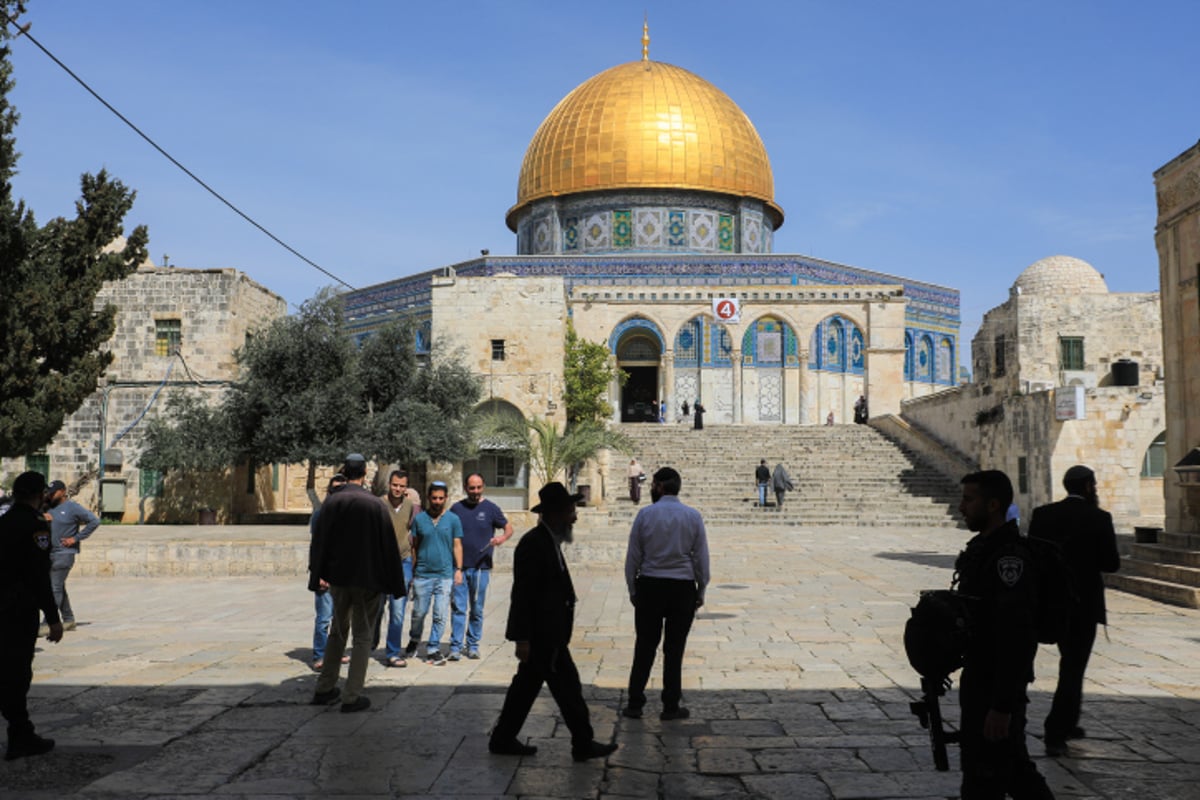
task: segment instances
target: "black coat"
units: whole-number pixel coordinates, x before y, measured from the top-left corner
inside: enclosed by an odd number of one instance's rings
[[[357,484],[349,484],[335,494],[330,495],[320,509],[310,545],[310,589],[315,589],[319,578],[334,586],[363,589],[403,597],[406,592],[401,558],[389,511],[382,500]]]
[[[1069,496],[1065,500],[1035,508],[1028,530],[1030,536],[1051,540],[1058,543],[1071,570],[1073,588],[1087,620],[1102,624],[1107,623],[1102,572],[1114,572],[1119,569],[1120,559],[1111,515],[1080,497]]]
[[[0,609],[7,623],[10,614],[16,617],[40,608],[48,623],[59,623],[60,617],[51,587],[49,554],[51,546],[50,525],[41,514],[23,503],[15,503],[0,519]]]
[[[560,561],[556,545],[548,528],[541,524],[522,536],[514,552],[511,600],[505,636],[510,641],[528,641],[535,646],[560,647],[568,644],[572,635],[576,597],[572,581],[564,560]]]

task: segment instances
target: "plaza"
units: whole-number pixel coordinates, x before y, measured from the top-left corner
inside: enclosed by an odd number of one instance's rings
[[[903,653],[902,630],[919,589],[948,585],[954,557],[970,534],[952,528],[776,527],[752,518],[744,525],[711,527],[713,584],[690,637],[684,672],[687,721],[629,720],[618,715],[632,654],[633,616],[620,569],[626,530],[601,525],[585,513],[567,555],[580,599],[573,647],[599,740],[614,738],[621,748],[604,762],[571,763],[567,733],[545,691],[521,735],[540,748],[535,757],[519,758],[488,755],[486,741],[515,665],[511,644],[501,641],[511,578],[505,552],[489,593],[482,660],[390,670],[372,660],[366,687],[372,709],[352,716],[309,705],[316,677],[308,668],[313,606],[302,574],[235,577],[73,577],[71,589],[81,624],[59,644],[39,643],[30,708],[40,732],[58,740],[53,753],[0,765],[0,795],[6,798],[215,796],[244,798],[395,797],[695,798],[951,798],[958,793],[957,751],[951,747],[951,772],[934,772],[927,737],[908,709],[919,684]],[[1030,749],[1059,798],[1193,797],[1200,770],[1200,647],[1195,632],[1200,613],[1110,591],[1108,635],[1100,634],[1088,673],[1082,723],[1089,733],[1065,759],[1041,758],[1041,741],[1030,736]],[[1043,646],[1031,690],[1030,731],[1039,733],[1054,684],[1055,652]],[[249,537],[249,550],[307,546],[307,530],[280,526],[269,532],[225,528],[226,535]],[[116,547],[138,538],[137,526],[100,530]],[[949,721],[957,720],[957,693],[944,699]],[[657,713],[657,672],[647,710]],[[244,558],[247,547],[235,547],[219,558]],[[179,537],[195,536],[198,529],[178,528]]]

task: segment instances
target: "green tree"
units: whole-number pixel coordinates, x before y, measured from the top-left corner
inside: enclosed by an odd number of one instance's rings
[[[579,336],[568,319],[565,342],[563,372],[564,380],[564,401],[568,427],[585,422],[603,422],[611,417],[613,409],[607,398],[610,385],[615,377],[623,384],[626,374],[615,368],[610,361],[608,348],[602,343],[591,342]]]
[[[568,483],[573,486],[580,468],[587,461],[598,456],[602,450],[610,449],[625,453],[632,452],[632,443],[624,434],[610,429],[603,423],[585,422],[560,430],[557,422],[539,417],[521,419],[506,415],[492,415],[480,423],[480,439],[486,442],[492,452],[504,452],[518,460],[529,464],[531,471],[542,485],[565,473]]]
[[[172,393],[167,399],[164,412],[148,421],[143,436],[143,449],[138,461],[139,468],[154,470],[165,474],[173,470],[208,472],[225,470],[234,461],[232,444],[229,439],[230,427],[223,407],[218,404],[211,404],[193,391],[181,390]]]
[[[14,199],[11,185],[18,157],[14,133],[19,116],[7,99],[13,84],[8,41],[14,33],[17,17],[24,12],[24,2],[0,0],[0,10],[5,16],[0,43],[0,288],[0,437],[0,456],[18,456],[42,450],[60,430],[66,417],[75,412],[96,389],[99,378],[112,360],[112,354],[101,349],[114,332],[115,308],[109,304],[97,309],[96,297],[105,282],[124,278],[146,259],[147,230],[142,225],[134,229],[117,252],[105,250],[123,234],[123,222],[136,194],[102,170],[96,175],[83,175],[74,219],[57,218],[40,228],[23,202]]]

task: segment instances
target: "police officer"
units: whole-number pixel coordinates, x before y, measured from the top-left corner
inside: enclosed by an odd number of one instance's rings
[[[0,661],[0,710],[8,723],[6,760],[43,754],[54,748],[54,740],[37,736],[28,715],[27,696],[32,678],[32,665],[37,636],[40,610],[49,622],[48,641],[59,642],[64,634],[51,586],[49,572],[50,528],[40,510],[46,483],[44,476],[37,472],[24,472],[13,484],[14,505],[0,519],[0,634],[5,646]]]
[[[1054,798],[1030,757],[1025,742],[1027,686],[1033,679],[1033,664],[1037,646],[1035,577],[1016,524],[1004,519],[1014,493],[1008,475],[994,469],[966,475],[962,480],[962,498],[959,508],[970,530],[976,533],[956,561],[958,591],[977,598],[974,625],[960,682],[962,800],[986,798]]]

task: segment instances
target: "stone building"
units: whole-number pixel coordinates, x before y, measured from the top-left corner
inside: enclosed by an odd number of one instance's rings
[[[1158,221],[1155,236],[1160,266],[1160,285],[1163,303],[1162,332],[1166,370],[1169,380],[1166,399],[1168,419],[1166,449],[1167,472],[1165,489],[1166,531],[1180,533],[1200,534],[1200,146],[1199,142],[1154,172],[1157,197]]]
[[[34,468],[69,485],[77,501],[114,519],[195,522],[199,507],[213,507],[225,520],[237,513],[272,507],[271,478],[278,484],[278,469],[262,471],[250,492],[244,491],[250,480],[243,469],[219,484],[191,485],[185,480],[164,490],[161,474],[136,468],[144,419],[158,412],[170,391],[184,387],[217,397],[235,376],[235,353],[255,328],[286,313],[286,301],[234,269],[185,269],[147,264],[125,279],[106,284],[96,298],[97,307],[112,303],[117,309],[114,335],[105,346],[115,356],[97,390],[70,418],[45,452],[20,459],[5,459],[1,467],[6,474]]]
[[[534,133],[518,175],[516,202],[505,218],[517,237],[517,256],[484,256],[346,294],[347,326],[357,338],[401,316],[419,322],[418,348],[425,353],[463,351],[484,381],[489,406],[563,422],[562,344],[569,319],[584,338],[607,344],[613,361],[629,378],[609,390],[614,422],[657,421],[661,402],[674,420],[683,402],[701,401],[707,409],[706,424],[815,424],[851,421],[855,399],[866,394],[872,414],[899,412],[900,402],[955,385],[960,317],[957,290],[811,257],[772,253],[774,237],[784,222],[765,146],[748,117],[718,88],[686,70],[649,59],[644,36],[643,59],[614,67],[582,83],[558,103]],[[490,483],[509,487],[515,500],[530,491],[519,464],[481,460]]]
[[[1164,404],[1164,363],[1158,293],[1110,293],[1101,273],[1080,259],[1054,255],[1032,264],[1017,277],[1005,302],[987,312],[972,344],[974,382],[927,397],[908,400],[901,404],[902,419],[985,468],[1000,468],[1013,477],[1022,514],[1062,496],[1061,477],[1072,464],[1084,463],[1096,470],[1101,500],[1122,527],[1161,522],[1167,417]]]

